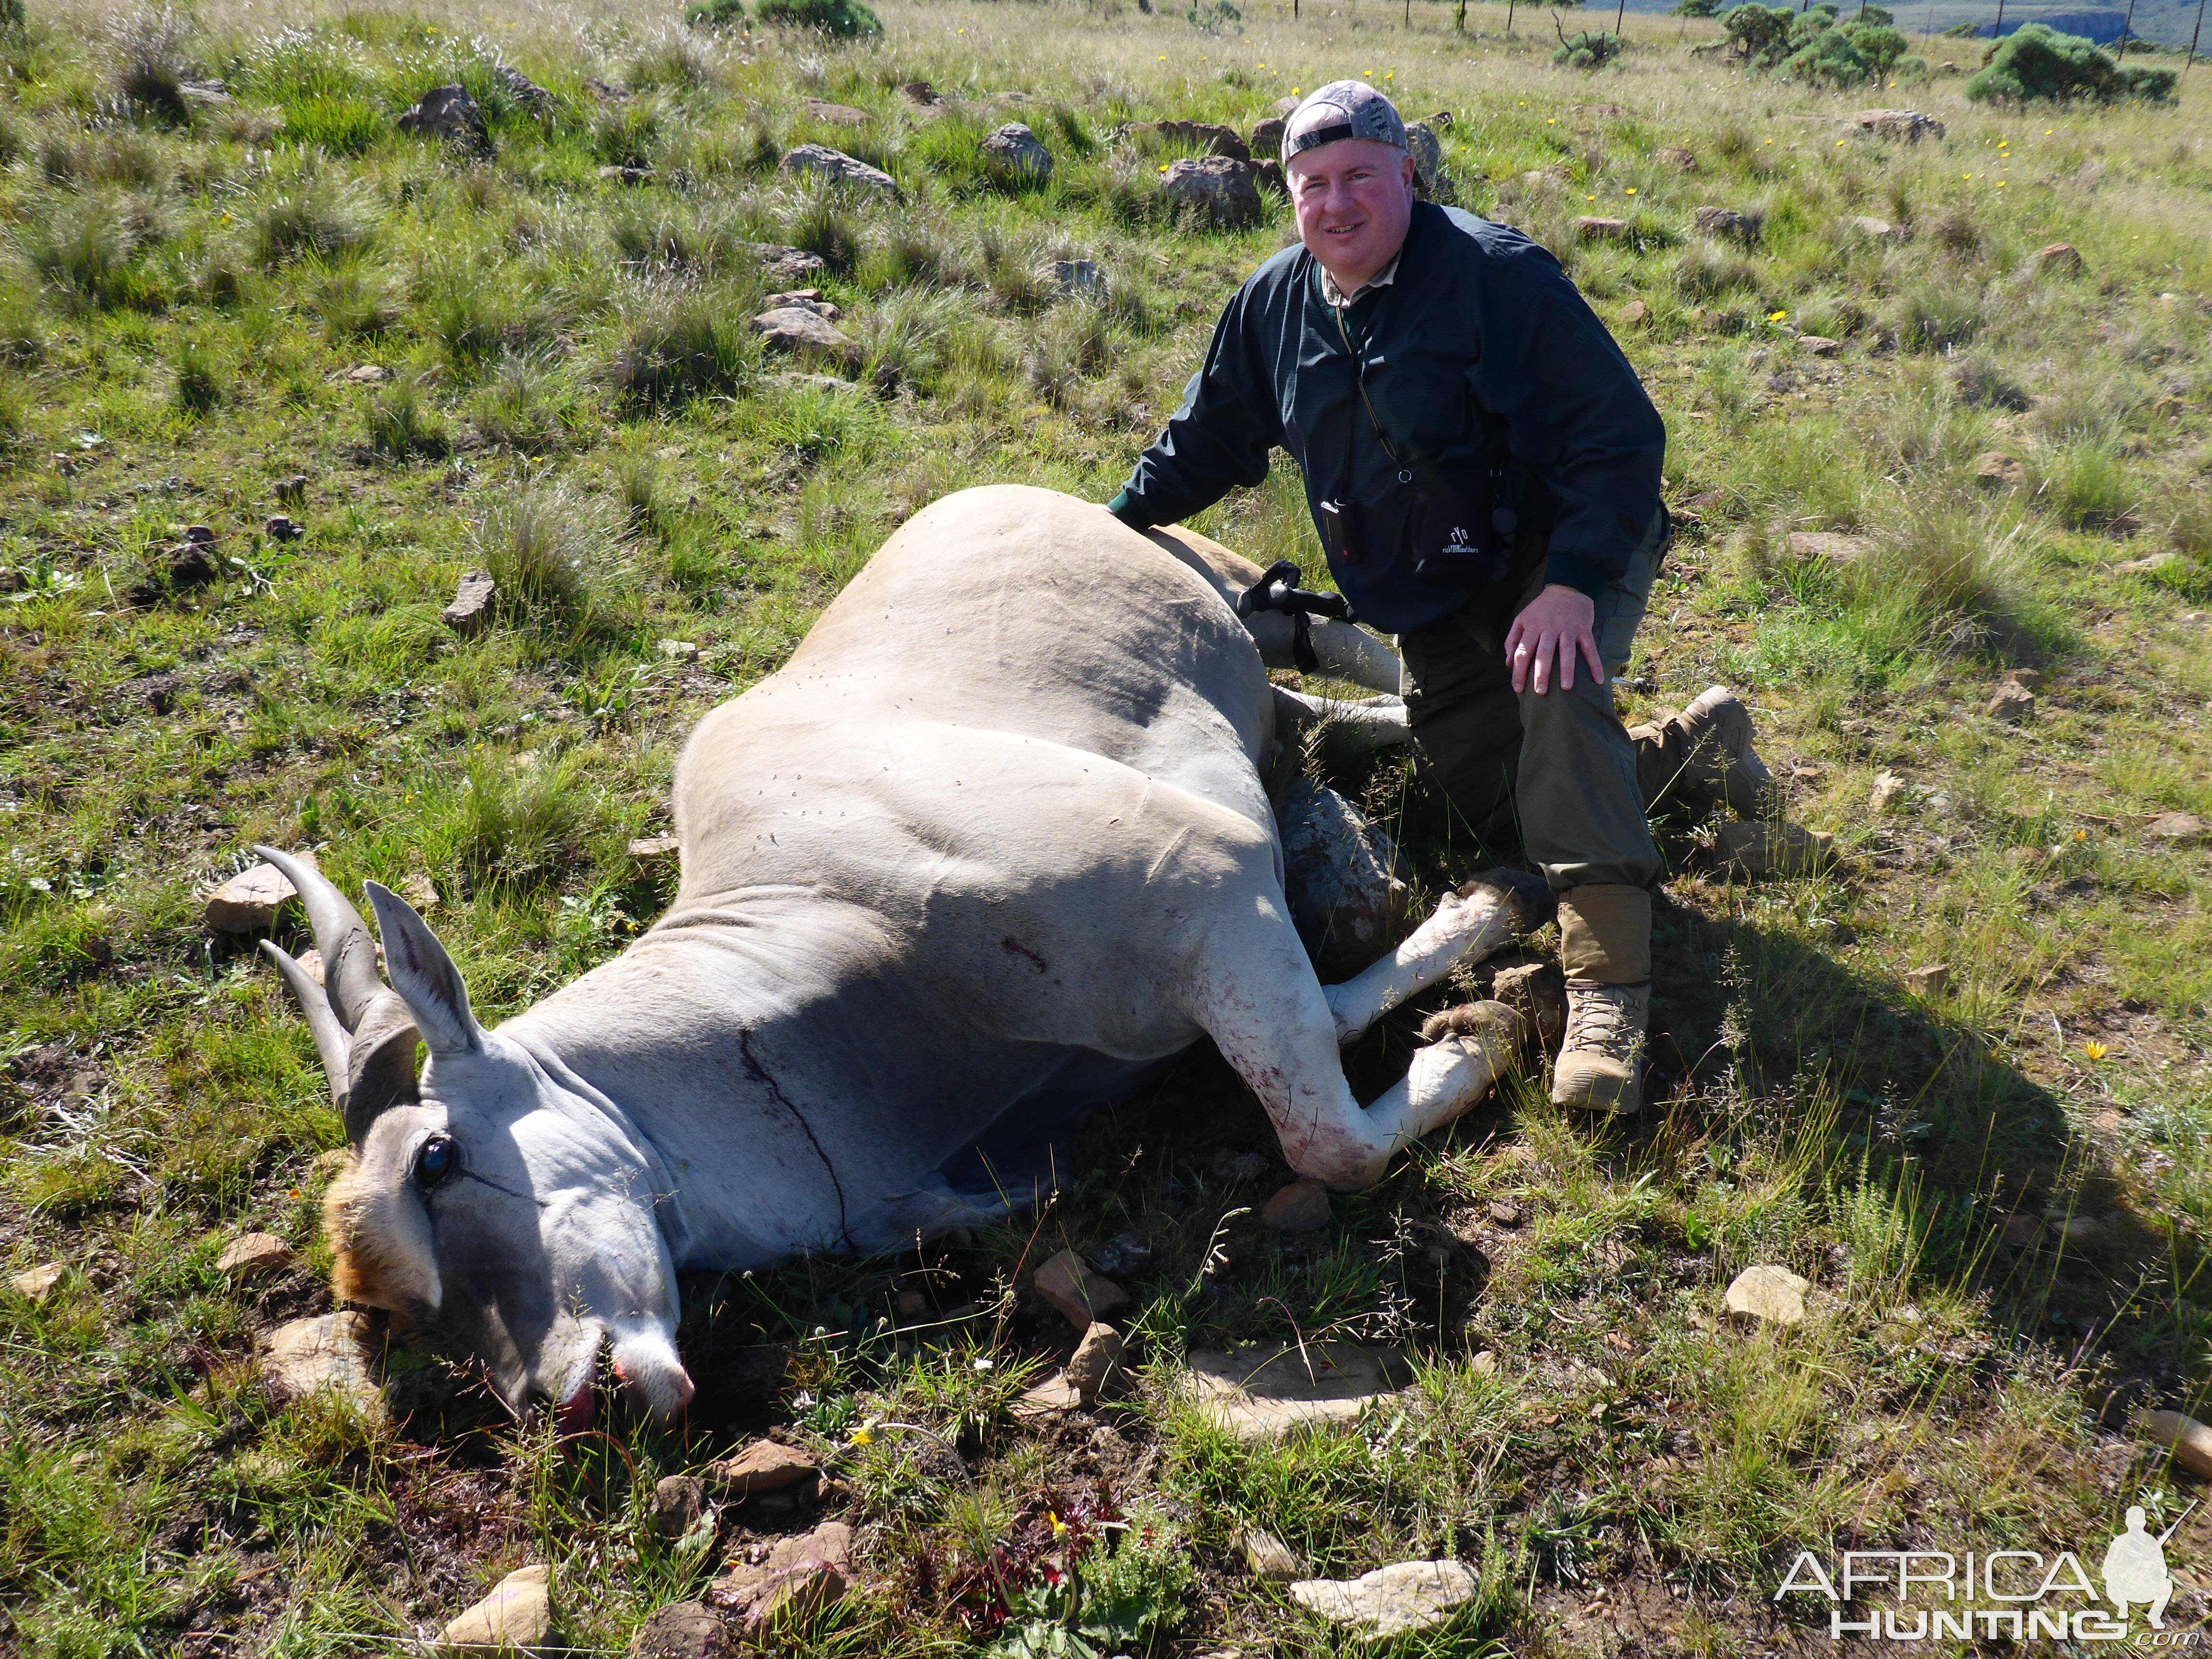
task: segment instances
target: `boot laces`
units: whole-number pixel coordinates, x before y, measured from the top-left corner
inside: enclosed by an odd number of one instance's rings
[[[1569,988],[1569,1019],[1563,1049],[1601,1053],[1621,1060],[1632,1058],[1643,1040],[1645,1024],[1645,987],[1600,985]]]

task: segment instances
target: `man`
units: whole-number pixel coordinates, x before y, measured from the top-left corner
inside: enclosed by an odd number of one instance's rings
[[[1281,150],[1301,241],[1261,266],[1231,301],[1182,406],[1109,508],[1136,529],[1178,521],[1267,475],[1268,451],[1279,444],[1299,463],[1333,576],[1364,621],[1399,635],[1409,719],[1454,820],[1485,841],[1519,836],[1558,893],[1571,1016],[1553,1090],[1559,1103],[1631,1113],[1640,1108],[1639,1063],[1650,1002],[1650,887],[1662,872],[1645,807],[1668,794],[1754,809],[1765,782],[1741,704],[1717,687],[1663,726],[1624,732],[1606,679],[1625,668],[1667,538],[1661,493],[1665,430],[1628,362],[1553,257],[1516,231],[1415,199],[1415,167],[1398,112],[1371,86],[1339,81],[1309,96],[1287,120]]]

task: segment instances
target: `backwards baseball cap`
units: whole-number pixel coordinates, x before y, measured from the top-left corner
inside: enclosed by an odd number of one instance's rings
[[[1366,139],[1382,143],[1401,151],[1409,148],[1405,125],[1396,109],[1381,92],[1363,82],[1343,80],[1323,85],[1298,105],[1285,123],[1280,156],[1285,165],[1297,154],[1346,139]]]

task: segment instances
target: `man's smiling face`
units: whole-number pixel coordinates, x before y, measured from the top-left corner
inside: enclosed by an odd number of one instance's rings
[[[1292,155],[1286,169],[1302,242],[1346,294],[1373,277],[1397,257],[1410,223],[1414,164],[1407,152],[1376,140],[1346,138]]]

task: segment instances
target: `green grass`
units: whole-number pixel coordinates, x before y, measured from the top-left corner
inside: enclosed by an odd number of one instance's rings
[[[1394,1657],[1498,1653],[1768,1651],[1813,1627],[1771,1597],[1798,1548],[2094,1549],[2131,1497],[2170,1522],[2194,1493],[2133,1428],[2136,1406],[2202,1410],[2212,1337],[2202,1240],[2212,1218],[2212,854],[2145,838],[2154,812],[2211,813],[2212,467],[2212,165],[2201,70],[2175,109],[2014,112],[1970,105],[1953,74],[1909,90],[1950,132],[1912,149],[1845,132],[1859,102],[1686,55],[1716,26],[1638,18],[1617,70],[1556,70],[1550,28],[1481,6],[1242,15],[900,3],[860,42],[592,9],[369,11],[33,15],[0,42],[0,1648],[35,1656],[374,1651],[436,1628],[515,1564],[552,1561],[569,1637],[606,1653],[750,1543],[814,1515],[744,1509],[686,1546],[652,1533],[649,1492],[770,1426],[836,1460],[828,1507],[863,1528],[860,1594],[785,1645],[802,1655],[946,1655],[1092,1618],[1102,1652],[1337,1654],[1342,1642],[1238,1564],[1237,1529],[1264,1526],[1321,1573],[1451,1553],[1483,1587],[1446,1631],[1373,1649]],[[1523,1077],[1306,1238],[1269,1234],[1254,1212],[1284,1176],[1265,1119],[1210,1053],[1080,1147],[1048,1212],[913,1255],[687,1285],[684,1350],[703,1392],[687,1423],[563,1444],[421,1365],[395,1385],[424,1409],[401,1430],[329,1401],[279,1403],[255,1379],[256,1334],[329,1305],[318,1157],[343,1140],[307,1034],[260,958],[202,927],[200,896],[264,842],[313,848],[341,883],[427,881],[481,1016],[504,1018],[622,948],[673,889],[625,849],[661,830],[674,755],[702,712],[771,672],[890,529],[950,489],[1011,479],[1106,498],[1177,398],[1232,286],[1291,234],[1281,204],[1239,233],[1172,223],[1124,123],[1182,117],[1248,128],[1290,88],[1368,70],[1413,113],[1451,110],[1443,146],[1458,201],[1521,226],[1568,262],[1668,418],[1668,499],[1686,514],[1620,699],[1639,718],[1725,678],[1751,701],[1793,818],[1835,835],[1845,860],[1826,877],[1746,884],[1698,861],[1698,824],[1667,825],[1653,1109],[1633,1126],[1565,1121]],[[1302,1337],[1400,1345],[1410,1390],[1368,1423],[1254,1448],[1212,1428],[1173,1386],[1187,1350]],[[1095,1417],[1038,1427],[1009,1408],[1073,1340],[1022,1279],[1043,1255],[1126,1235],[1151,1248],[1127,1280],[1138,1386]],[[1321,562],[1288,466],[1198,521],[1249,557]],[[765,357],[747,324],[772,291],[819,287],[857,351],[827,366]],[[1468,872],[1427,833],[1418,777],[1400,763],[1336,781],[1401,836],[1426,891]],[[1722,1288],[1757,1261],[1813,1279],[1819,1318],[1782,1335],[1719,1322]],[[492,157],[444,153],[391,125],[427,88],[458,81],[486,111]],[[775,162],[809,140],[850,149],[897,179],[896,204],[796,187]],[[1054,153],[1048,185],[993,181],[975,142],[1019,118]],[[218,532],[218,580],[129,602],[190,524]],[[1422,1016],[1480,975],[1395,1017],[1350,1057],[1367,1091],[1401,1072]],[[291,1242],[299,1267],[244,1285],[215,1267],[224,1242],[257,1228]],[[496,624],[462,641],[439,613],[466,569],[499,579]],[[2003,672],[2039,671],[2038,719],[2014,729],[1980,712]],[[806,248],[824,275],[769,279],[753,244]],[[2168,1553],[2199,1580],[2212,1532],[2198,1510]],[[1863,538],[1846,563],[1792,552],[1803,530]],[[45,1261],[68,1270],[44,1303],[6,1281]],[[1627,219],[1631,241],[1582,244],[1580,215]],[[1101,269],[1103,294],[1063,295],[1056,262]],[[1706,204],[1756,222],[1721,240],[1694,224]],[[2002,1242],[2015,1209],[2049,1220],[2033,1248]],[[2065,240],[2085,273],[2044,273],[2036,250]],[[806,98],[861,109],[858,128],[811,116]],[[1883,770],[1908,787],[1881,816],[1868,794]]]

